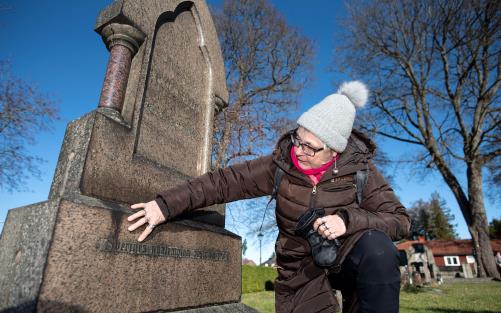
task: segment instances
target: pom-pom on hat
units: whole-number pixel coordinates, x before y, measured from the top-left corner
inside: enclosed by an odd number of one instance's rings
[[[298,119],[297,123],[315,135],[330,148],[339,153],[341,153],[345,150],[348,139],[351,133],[354,121],[356,109],[364,106],[368,100],[369,92],[366,86],[361,81],[353,81],[343,83],[335,94],[331,94],[302,114]]]

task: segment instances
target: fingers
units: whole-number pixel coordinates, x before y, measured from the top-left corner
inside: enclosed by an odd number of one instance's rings
[[[336,238],[336,234],[334,233],[332,233],[328,235],[327,238],[329,240],[334,240]]]
[[[144,209],[146,205],[146,203],[139,203],[131,205],[131,208],[134,209],[142,208]]]
[[[336,225],[336,221],[333,217],[333,216],[328,215],[330,216],[325,216],[317,219],[314,223],[313,225],[313,229],[319,233],[324,239],[332,240],[339,236],[337,235],[335,229],[337,229]]]
[[[331,240],[335,239],[337,237],[335,232],[328,228],[323,232],[322,237],[326,239]]]
[[[322,224],[318,227],[318,231],[323,233],[327,232],[328,228],[326,225],[327,224]]]
[[[324,238],[328,238],[327,237],[330,233],[330,231],[326,224],[322,224],[317,228],[317,232]]]
[[[127,219],[129,222],[133,221],[138,218],[141,217],[145,216],[145,211],[143,210],[140,211],[135,213],[129,216]]]
[[[141,234],[138,239],[139,242],[141,242],[147,238],[152,232],[155,226],[165,222],[166,219],[155,201],[154,200],[147,203],[139,203],[131,205],[131,209],[141,209],[141,210],[131,215],[126,219],[131,222],[139,218],[134,224],[128,227],[128,230],[131,232],[144,225],[147,224],[147,226]]]
[[[147,222],[146,218],[141,218],[141,219],[137,221],[137,222],[130,226],[128,228],[129,231],[133,231],[137,229],[139,227],[147,223]]]
[[[328,221],[328,218],[324,216],[325,217],[323,217],[316,219],[313,225],[313,229],[316,231],[322,230],[320,229],[324,227],[321,227],[323,224],[324,226],[327,225]]]
[[[129,216],[127,219],[130,222],[140,217],[145,216],[146,212],[144,211],[145,205],[145,203],[138,203],[131,205],[132,210],[133,209],[143,209]]]
[[[323,232],[322,233],[322,237],[326,239],[328,239],[328,238],[332,233],[330,229],[328,228],[324,228]]]
[[[314,223],[313,225],[313,229],[316,231],[318,231],[319,226],[323,224],[324,222],[324,217],[320,217],[322,218],[317,218]]]
[[[148,236],[152,233],[154,227],[150,225],[148,225],[138,239],[139,242],[141,242]]]

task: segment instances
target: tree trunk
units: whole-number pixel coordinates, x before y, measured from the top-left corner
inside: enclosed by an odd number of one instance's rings
[[[482,180],[481,166],[475,163],[469,164],[467,172],[469,200],[471,207],[472,217],[471,224],[467,225],[472,238],[472,243],[474,248],[477,265],[478,277],[487,277],[500,278],[500,276],[496,266],[494,257],[489,236],[488,225],[483,199]]]

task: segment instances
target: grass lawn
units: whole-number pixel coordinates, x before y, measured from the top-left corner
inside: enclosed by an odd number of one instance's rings
[[[247,305],[263,313],[275,313],[275,306],[274,291],[262,291],[264,292],[259,292],[242,294],[242,302]]]
[[[490,282],[471,282],[447,283],[439,287],[429,287],[418,290],[414,292],[408,291],[402,291],[400,299],[400,313],[497,313],[501,312],[501,282],[488,281]],[[274,313],[274,292],[257,292],[257,293],[242,294],[242,300],[245,304],[254,308],[263,313]]]

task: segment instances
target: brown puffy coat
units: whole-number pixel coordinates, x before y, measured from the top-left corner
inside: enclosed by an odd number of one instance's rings
[[[279,276],[276,281],[276,313],[303,312],[333,312],[339,307],[327,277],[329,273],[340,271],[342,262],[358,239],[369,229],[378,229],[384,232],[394,240],[398,240],[408,234],[410,223],[409,217],[389,186],[370,160],[376,147],[366,136],[353,129],[346,149],[341,155],[336,165],[338,172],[334,174],[334,163],[327,171],[315,187],[308,178],[294,167],[289,155],[291,147],[290,133],[284,135],[279,141],[272,155],[261,157],[247,162],[211,172],[190,180],[181,185],[159,194],[157,201],[163,210],[169,212],[170,219],[188,210],[201,208],[218,203],[225,203],[237,200],[270,195],[273,188],[274,173],[278,165],[286,172],[281,182],[276,199],[276,217],[279,233],[276,244],[276,253]],[[345,221],[347,232],[338,239],[342,242],[335,265],[327,270],[316,267],[311,257],[309,243],[294,233],[298,217],[311,207],[321,207],[325,209],[326,214],[338,214]],[[356,188],[354,176],[358,170],[368,170],[368,179],[363,191],[363,200],[359,205],[356,200]]]

